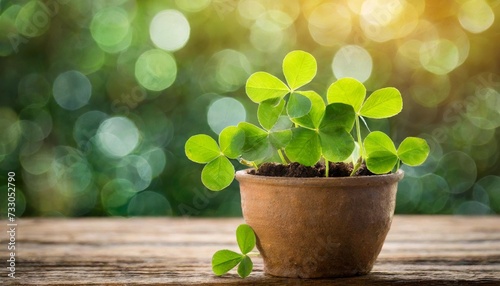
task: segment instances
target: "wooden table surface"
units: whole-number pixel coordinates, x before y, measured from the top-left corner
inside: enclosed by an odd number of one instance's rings
[[[254,271],[247,279],[241,280],[234,270],[225,276],[217,277],[212,274],[210,265],[212,253],[223,248],[237,250],[234,232],[243,219],[132,218],[32,219],[25,218],[17,220],[16,239],[16,279],[7,277],[7,237],[3,231],[1,237],[1,285],[201,285],[385,285],[389,284],[414,285],[500,285],[500,216],[478,217],[434,216],[396,216],[384,246],[372,272],[366,276],[325,280],[284,279],[264,275],[262,260],[254,257]]]

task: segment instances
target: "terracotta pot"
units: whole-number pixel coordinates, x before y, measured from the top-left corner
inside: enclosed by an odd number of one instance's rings
[[[248,174],[248,169],[236,172],[236,178],[240,184],[241,200],[244,219],[255,231],[257,238],[257,247],[264,261],[264,271],[268,274],[283,277],[315,278],[324,277],[340,277],[362,275],[369,273],[381,249],[392,222],[398,181],[404,176],[403,171],[387,175],[333,178],[292,178],[259,176]]]

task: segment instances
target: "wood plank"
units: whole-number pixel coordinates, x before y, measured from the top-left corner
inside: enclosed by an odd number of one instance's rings
[[[242,280],[234,272],[219,278],[212,274],[210,266],[211,255],[222,248],[237,250],[234,232],[243,219],[236,219],[132,218],[41,219],[37,218],[19,220],[17,230],[17,252],[16,279],[7,278],[4,270],[0,281],[2,285],[236,285],[345,285],[385,285],[389,283],[399,283],[407,285],[421,285],[424,280],[426,285],[455,285],[459,284],[500,285],[500,217],[414,216],[396,216],[383,249],[371,274],[360,277],[336,279],[313,279],[306,280],[277,278],[264,275],[261,258],[254,258],[255,269],[249,278]],[[6,236],[1,235],[2,262],[6,256]]]

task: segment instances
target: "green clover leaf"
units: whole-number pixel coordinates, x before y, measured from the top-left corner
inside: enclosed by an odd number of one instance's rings
[[[271,99],[284,97],[285,95],[289,93],[289,88],[281,80],[274,76],[268,73],[264,72],[256,72],[250,76],[246,83],[246,92],[249,98],[254,102],[259,103]]]
[[[366,96],[366,89],[364,85],[356,79],[352,78],[342,78],[331,84],[327,92],[327,97],[328,103],[344,103],[352,106],[357,114],[360,111]]]
[[[256,238],[252,228],[249,225],[243,224],[237,227],[236,234],[238,245],[242,253],[243,254],[247,254],[251,251],[252,251],[256,244]]]
[[[398,160],[397,152],[393,142],[385,133],[379,131],[375,131],[368,134],[365,139],[364,144],[365,150],[367,154],[366,165],[370,171],[376,174],[383,174],[389,172],[393,169],[396,164]]]
[[[188,139],[185,145],[185,152],[187,157],[194,162],[199,163],[208,163],[216,158],[221,155],[221,151],[215,140],[207,135],[202,134],[198,135],[194,135]]]
[[[367,99],[363,105],[359,113],[362,116],[370,118],[388,118],[393,116],[401,112],[403,104],[402,99],[400,92],[396,89],[392,87],[389,87],[375,90]]]
[[[317,131],[304,128],[300,127],[293,130],[293,134],[292,139],[289,144],[285,148],[285,152],[288,157],[291,161],[295,161],[307,166],[311,166],[317,163],[321,157],[321,146],[319,137]]]
[[[237,271],[239,275],[241,278],[245,278],[249,276],[253,269],[253,263],[249,256],[244,256],[238,267],[238,269]]]
[[[299,118],[304,116],[308,114],[311,110],[312,106],[312,104],[308,97],[305,96],[295,92],[291,94],[290,95],[287,105],[287,112],[289,116],[291,119],[295,118]]]
[[[277,122],[279,118],[284,111],[286,102],[279,97],[277,104],[275,99],[271,99],[264,101],[260,103],[258,108],[257,113],[258,120],[260,124],[264,129],[268,130],[272,129]]]
[[[244,255],[237,253],[233,251],[224,249],[225,250],[220,250],[215,253],[212,258],[212,270],[215,274],[219,276],[224,274],[231,270],[243,260]]]
[[[325,111],[325,104],[323,99],[320,95],[313,91],[298,91],[295,93],[302,95],[306,97],[310,100],[311,106],[310,111],[305,115],[301,117],[291,118],[293,122],[299,125],[307,128],[314,129],[318,128],[320,123],[323,118]]]
[[[297,89],[303,86],[312,81],[316,74],[317,70],[317,64],[315,58],[310,54],[306,52],[297,50],[291,52],[286,55],[283,61],[283,72],[287,81],[288,85],[292,91]]]
[[[222,150],[214,139],[207,135],[196,135],[189,138],[185,145],[185,152],[187,157],[191,160],[198,163],[206,164],[203,169],[201,175],[202,183],[209,189],[213,191],[219,191],[229,186],[234,179],[235,173],[234,167],[227,157],[236,158],[240,152],[244,144],[244,133],[236,127],[226,127],[221,133],[219,140]]]
[[[430,149],[427,143],[424,139],[413,137],[409,137],[403,140],[397,150],[396,149],[392,140],[385,134],[379,131],[372,132],[365,138],[364,145],[367,155],[366,163],[369,170],[376,174],[383,174],[391,171],[400,160],[405,164],[412,166],[416,166],[422,164],[428,157]]]
[[[202,182],[207,188],[213,191],[218,191],[223,189],[230,185],[233,180],[235,175],[235,171],[234,167],[230,161],[224,156],[220,156],[215,159],[211,161],[203,168],[201,176]]]
[[[307,166],[311,166],[317,163],[322,156],[330,161],[342,161],[348,158],[352,153],[355,147],[354,140],[349,133],[352,129],[354,125],[355,116],[354,109],[349,105],[341,103],[333,103],[325,107],[324,114],[318,128],[313,130],[301,127],[293,130],[293,135],[291,141],[285,148],[286,155],[292,160]]]
[[[235,126],[229,126],[224,128],[219,135],[219,145],[222,153],[227,157],[231,159],[236,159],[241,153],[244,145],[245,139],[245,135],[242,130]]]
[[[237,271],[241,278],[246,278],[250,274],[253,269],[253,263],[251,259],[248,255],[250,251],[252,251],[256,244],[256,237],[252,228],[245,224],[241,224],[236,231],[237,242],[242,254],[226,249],[217,251],[212,258],[212,271],[219,276],[225,274],[239,264]]]
[[[417,166],[422,164],[427,158],[429,154],[430,150],[429,146],[425,140],[420,138],[412,137],[408,137],[402,141],[397,151],[398,156],[404,164],[411,166]]]
[[[403,104],[401,94],[396,88],[390,87],[379,89],[373,92],[365,101],[366,93],[366,89],[362,83],[355,79],[351,78],[342,78],[332,84],[329,88],[327,94],[328,103],[338,102],[348,104],[352,106],[358,116],[362,116],[370,118],[374,118],[378,119],[391,117],[397,114],[402,110]]]

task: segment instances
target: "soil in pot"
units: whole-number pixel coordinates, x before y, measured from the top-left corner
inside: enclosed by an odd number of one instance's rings
[[[250,174],[263,176],[282,177],[325,177],[325,165],[322,161],[313,166],[305,166],[295,162],[287,165],[276,163],[263,163],[256,171],[251,169]],[[349,177],[353,169],[353,163],[342,163],[344,162],[337,163],[329,162],[329,177]],[[375,175],[367,169],[367,168],[364,162],[355,174],[355,176],[368,176]]]

